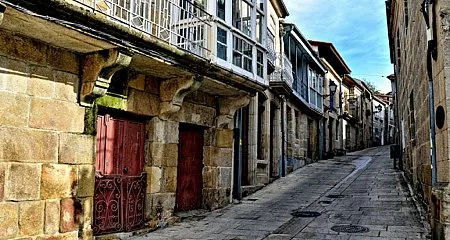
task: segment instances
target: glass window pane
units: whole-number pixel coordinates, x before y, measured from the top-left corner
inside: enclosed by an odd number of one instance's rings
[[[257,8],[262,9],[260,10],[264,10],[264,0],[256,0],[256,4]]]
[[[259,49],[257,52],[257,62],[261,64],[263,63],[263,54]]]
[[[238,29],[241,29],[241,1],[243,0],[233,0],[232,5],[232,14],[233,26]]]
[[[225,20],[225,0],[217,0],[217,17],[221,18],[219,19]]]
[[[251,26],[252,28],[251,21],[251,14],[252,10],[251,6],[247,3],[246,2],[242,2],[242,10],[241,14],[242,18],[242,29],[241,29],[244,34],[251,37]]]
[[[254,72],[252,70],[252,59],[250,58],[244,57],[244,64],[243,68],[248,71],[250,72]]]
[[[258,12],[256,16],[256,39],[260,44],[262,41],[262,15]]]
[[[227,44],[227,31],[221,28],[217,28],[217,41],[221,43]]]

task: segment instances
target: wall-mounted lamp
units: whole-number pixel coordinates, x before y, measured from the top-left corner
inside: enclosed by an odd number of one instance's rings
[[[329,88],[329,90],[330,94],[323,95],[324,98],[331,96],[335,96],[334,95],[337,89],[337,85],[333,82],[335,81],[330,81]]]

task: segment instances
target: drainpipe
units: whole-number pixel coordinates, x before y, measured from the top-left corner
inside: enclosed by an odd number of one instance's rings
[[[280,173],[281,177],[285,177],[286,175],[286,166],[285,147],[285,111],[284,106],[286,102],[286,100],[285,96],[280,96],[281,106],[281,137],[282,139],[281,144],[282,142],[281,150],[281,154]]]
[[[435,48],[435,40],[433,40],[432,29],[430,28],[429,17],[429,6],[432,2],[429,0],[424,0],[421,6],[421,10],[423,14],[427,27],[427,70],[429,81],[429,100],[430,122],[430,128],[431,154],[432,166],[431,164],[432,170],[432,187],[436,186],[437,180],[437,170],[436,157],[435,124],[434,99],[434,87],[432,67],[432,60],[433,56],[432,55]],[[435,16],[433,12],[433,17]],[[433,8],[434,11],[434,5]]]

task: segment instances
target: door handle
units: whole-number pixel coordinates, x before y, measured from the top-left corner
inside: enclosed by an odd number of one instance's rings
[[[126,167],[124,167],[123,172],[126,173],[128,172],[128,168]]]

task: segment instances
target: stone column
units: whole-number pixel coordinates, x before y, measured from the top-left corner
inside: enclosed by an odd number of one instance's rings
[[[224,129],[215,128],[211,128],[206,131],[205,137],[204,154],[203,164],[204,162],[203,175],[203,206],[208,209],[213,210],[224,206],[228,204],[230,198],[232,182],[231,181],[232,176],[233,146],[233,129],[223,128]]]
[[[258,148],[257,143],[257,138],[258,130],[257,132],[258,124],[258,96],[254,96],[256,97],[251,98],[249,106],[249,118],[248,141],[248,181],[250,185],[255,185],[257,182],[256,174],[257,164],[257,152]]]
[[[152,220],[155,224],[159,221],[168,221],[173,214],[175,206],[177,181],[178,149],[179,131],[179,122],[168,121],[155,117],[148,123],[148,139],[146,143],[145,168],[147,175],[146,218]]]

